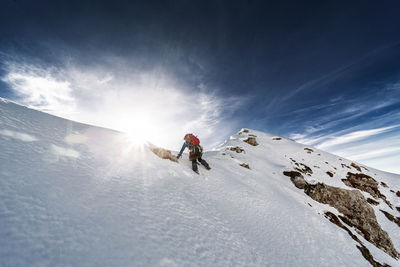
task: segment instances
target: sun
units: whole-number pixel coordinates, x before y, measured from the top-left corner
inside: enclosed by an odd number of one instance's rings
[[[123,142],[130,148],[150,146],[151,145],[166,148],[175,145],[176,131],[177,127],[173,127],[176,122],[176,120],[171,121],[170,118],[164,109],[160,108],[161,109],[154,108],[150,104],[146,107],[140,106],[135,106],[125,110],[118,112],[118,116],[113,114],[110,119],[114,129],[122,133]]]
[[[148,135],[144,132],[138,130],[136,131],[132,131],[124,132],[124,136],[127,142],[136,147],[140,146],[144,146],[145,144],[149,142],[147,138],[148,138]]]
[[[137,147],[139,146],[143,146],[150,142],[154,139],[157,132],[156,125],[157,125],[154,120],[148,117],[142,116],[133,116],[130,119],[123,122],[122,123],[121,129],[127,142],[133,146]]]

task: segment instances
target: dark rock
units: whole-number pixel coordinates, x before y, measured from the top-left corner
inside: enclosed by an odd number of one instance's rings
[[[394,247],[389,235],[383,230],[377,221],[374,211],[368,203],[360,191],[356,190],[348,190],[336,187],[329,186],[322,183],[320,183],[313,185],[307,184],[305,187],[305,193],[318,202],[329,205],[335,208],[344,215],[343,217],[348,225],[357,228],[362,236],[367,240],[394,258],[398,258],[399,254]]]
[[[311,168],[306,165],[302,163],[296,163],[294,164],[300,168],[295,168],[296,170],[301,172],[301,173],[309,175],[313,174],[313,172]]]
[[[351,190],[330,186],[322,183],[312,184],[308,184],[300,172],[292,171],[285,171],[283,174],[290,177],[293,184],[300,189],[304,189],[304,192],[314,200],[324,204],[327,204],[337,209],[337,210],[344,215],[340,217],[346,224],[357,229],[360,235],[362,235],[365,239],[391,256],[397,259],[399,255],[394,246],[388,234],[382,229],[377,220],[373,208],[368,203],[361,192],[357,190]]]
[[[278,137],[276,137],[271,140],[282,140],[282,138]]]
[[[249,165],[245,163],[243,163],[239,165],[245,168],[250,169]]]
[[[360,166],[359,166],[355,163],[353,162],[352,161],[351,166],[360,172],[362,172]]]
[[[381,192],[379,191],[378,186],[378,182],[374,179],[366,174],[360,173],[355,174],[355,173],[348,172],[346,178],[348,179],[342,179],[342,180],[347,186],[359,189],[372,195],[375,199],[380,198],[385,201],[385,202],[389,207],[393,209],[392,205],[391,204]]]
[[[395,223],[400,227],[400,217],[395,217],[389,213],[383,210],[379,210],[386,216],[386,218]]]
[[[248,137],[247,139],[243,140],[245,142],[253,146],[255,146],[259,145],[257,142],[255,137]]]
[[[325,172],[331,177],[333,177],[333,173],[329,171]]]
[[[350,169],[352,168],[347,165],[342,163],[341,165],[343,169],[345,167],[349,169]]]
[[[390,267],[389,265],[385,264],[383,265],[375,260],[368,249],[365,246],[361,245],[360,246],[356,246],[360,251],[364,257],[372,266],[377,267]]]
[[[376,206],[379,205],[379,202],[374,200],[375,199],[367,198],[367,202],[371,204]]]
[[[238,134],[240,135],[244,133],[248,133],[250,131],[247,129],[242,129]]]
[[[313,149],[308,148],[304,148],[305,152],[306,150],[308,154],[310,154],[315,151],[311,150]]]
[[[304,189],[307,184],[303,176],[300,172],[294,171],[285,171],[282,173],[286,176],[290,177],[290,178],[292,182],[296,187],[300,189]]]
[[[397,191],[396,194],[399,198],[400,196],[400,191]]]
[[[343,225],[337,216],[331,212],[327,211],[326,213],[325,211],[325,217],[329,219],[329,221],[341,228],[345,230],[354,240],[360,244],[358,247],[358,245],[356,246],[360,251],[364,258],[369,262],[375,267],[377,267],[386,266],[374,260],[373,256],[372,255],[368,249],[363,244],[358,238],[358,237],[351,232],[345,225]]]
[[[238,146],[234,147],[229,147],[228,149],[232,151],[234,151],[238,153],[240,153],[244,152],[244,149]]]
[[[367,171],[369,170],[365,167],[363,166],[359,166],[362,168]]]

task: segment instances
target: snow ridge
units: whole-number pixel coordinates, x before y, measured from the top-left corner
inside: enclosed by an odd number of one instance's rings
[[[304,185],[315,186],[320,184],[349,191],[357,191],[360,198],[365,198],[376,217],[376,221],[391,239],[394,249],[400,250],[400,227],[395,223],[400,214],[400,176],[379,171],[313,148],[307,147],[285,138],[244,128],[215,150],[206,152],[203,157],[210,163],[212,170],[208,171],[199,166],[200,175],[193,173],[186,154],[177,162],[161,158],[172,158],[176,151],[169,154],[159,148],[131,146],[122,133],[65,120],[5,101],[0,101],[0,252],[1,266],[50,266],[59,265],[92,266],[102,265],[111,266],[300,266],[366,266],[384,264],[398,267],[399,261],[374,244],[354,226],[348,225],[338,207],[319,202],[294,185],[290,178],[284,172],[298,172],[304,180]],[[347,177],[349,173],[361,173],[372,178],[367,184],[358,183],[358,179]],[[365,249],[358,248],[361,242]]]

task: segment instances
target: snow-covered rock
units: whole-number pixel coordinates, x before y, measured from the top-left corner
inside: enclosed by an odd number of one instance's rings
[[[161,158],[175,159],[169,151],[158,148],[132,145],[123,133],[69,121],[2,100],[0,104],[0,266],[7,266],[275,266],[366,266],[384,264],[399,266],[396,252],[400,251],[400,228],[397,222],[400,216],[400,176],[373,169],[285,138],[247,129],[243,129],[220,147],[204,153],[203,158],[210,163],[212,171],[200,167],[200,176],[191,171],[191,165],[185,154],[178,163]]]

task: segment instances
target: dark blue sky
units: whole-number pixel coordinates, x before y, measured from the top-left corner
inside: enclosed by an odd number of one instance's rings
[[[390,164],[400,153],[400,144],[394,140],[400,136],[400,71],[400,2],[396,1],[154,1],[39,1],[3,0],[0,5],[0,75],[4,77],[13,71],[10,65],[24,64],[36,67],[62,69],[74,65],[82,69],[110,65],[110,58],[118,59],[112,62],[113,80],[126,80],[129,72],[156,72],[161,69],[163,74],[174,78],[186,94],[199,93],[210,94],[221,100],[234,96],[236,101],[243,101],[244,105],[234,105],[221,115],[221,120],[233,122],[234,127],[243,126],[290,137],[309,144],[368,163],[382,161],[380,168],[399,172]],[[21,98],[10,79],[0,81],[0,96],[17,100]],[[360,151],[374,143],[380,144],[367,150],[372,151],[387,146],[386,150],[364,159],[361,152],[352,154],[348,151]]]

